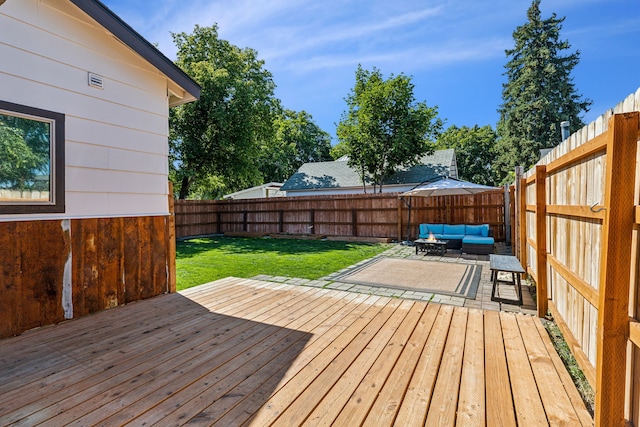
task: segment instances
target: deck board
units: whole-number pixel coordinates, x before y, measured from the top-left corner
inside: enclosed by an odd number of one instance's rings
[[[590,425],[594,424],[538,319],[517,314],[489,312],[422,302],[244,279],[227,278],[178,293],[160,296],[3,340],[0,346],[0,425],[154,425],[244,425],[248,426],[339,425],[480,425],[539,425]]]
[[[512,390],[514,403],[518,425],[533,426],[544,426],[548,424],[542,402],[540,398],[535,379],[516,319],[516,317],[501,311],[500,316],[503,332],[505,348],[509,370],[509,375],[512,386]]]
[[[460,308],[456,307],[454,311],[454,315],[451,322],[441,364],[438,370],[438,374],[436,384],[433,392],[432,401],[429,407],[427,415],[426,425],[441,426],[443,427],[455,425],[463,358],[468,314],[468,309]]]
[[[502,329],[499,313],[489,311],[484,313],[485,360],[486,396],[486,426],[497,426],[516,427],[516,421],[512,395]]]
[[[484,361],[484,338],[483,334],[484,324],[482,312],[479,310],[469,310],[464,349],[464,355],[460,388],[458,410],[456,420],[457,424],[468,426],[485,426],[485,384]]]
[[[424,348],[410,382],[404,398],[400,406],[394,425],[398,426],[417,425],[422,425],[426,418],[437,378],[441,360],[454,311],[453,306],[441,306],[429,336],[424,344]],[[376,418],[372,416],[367,419],[370,425],[375,425]],[[379,409],[385,402],[378,402]]]
[[[374,367],[366,374],[364,378],[334,421],[334,425],[355,425],[369,414],[372,419],[378,419],[382,425],[390,425],[395,417],[420,354],[438,311],[439,305],[417,305],[416,313],[421,312],[421,316],[408,339],[404,341],[404,333],[409,332],[410,323],[404,327],[398,337],[399,342],[386,349],[386,353],[382,354]],[[385,403],[377,406],[373,404],[377,400]]]

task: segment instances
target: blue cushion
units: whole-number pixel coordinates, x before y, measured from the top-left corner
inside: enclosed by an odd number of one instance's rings
[[[464,235],[465,233],[465,226],[464,224],[460,225],[454,225],[444,224],[443,234],[456,235]]]
[[[419,227],[419,238],[424,238],[428,237],[429,233],[429,231],[428,224],[420,224]]]
[[[465,233],[467,236],[472,235],[481,236],[481,234],[483,226],[479,225],[465,225]]]
[[[488,237],[489,233],[489,224],[484,224],[480,226],[481,228],[481,236],[486,237]]]
[[[442,234],[444,225],[442,224],[427,224],[429,232],[430,232],[434,234]]]
[[[494,240],[492,237],[470,236],[466,236],[461,240],[466,244],[491,244],[491,246],[494,242]]]
[[[465,236],[466,235],[460,234],[442,234],[440,238],[443,240],[462,240]]]

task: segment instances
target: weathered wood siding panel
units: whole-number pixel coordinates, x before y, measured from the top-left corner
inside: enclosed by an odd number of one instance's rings
[[[76,318],[123,304],[168,292],[168,270],[170,266],[168,241],[169,229],[169,217],[158,216],[154,217],[139,217],[11,222],[0,222],[0,244],[4,248],[0,254],[0,337],[12,336],[32,328],[60,322],[68,318]],[[65,292],[70,299],[70,304],[65,313]]]
[[[62,228],[60,221],[45,221],[33,223],[0,223],[0,245],[4,248],[0,252],[0,336],[5,337],[32,328],[61,321],[64,317],[62,302],[64,269],[70,248],[69,235]],[[48,239],[44,236],[55,236],[55,238]]]

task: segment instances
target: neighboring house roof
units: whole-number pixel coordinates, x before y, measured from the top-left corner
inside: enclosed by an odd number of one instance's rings
[[[69,0],[105,28],[123,43],[133,50],[186,91],[192,97],[185,97],[172,102],[171,106],[199,99],[201,88],[195,81],[150,43],[102,3],[97,0]]]
[[[343,157],[335,161],[307,163],[303,164],[284,184],[281,188],[282,191],[310,190],[343,188],[362,188],[362,182],[357,171],[349,166],[347,160]],[[454,149],[436,151],[431,155],[424,156],[418,165],[400,171],[383,181],[383,185],[418,184],[440,176],[458,177]]]
[[[232,193],[223,196],[223,199],[244,199],[248,198],[269,197],[281,197],[285,195],[279,190],[283,184],[276,182],[272,182],[261,185],[252,187],[245,189]]]

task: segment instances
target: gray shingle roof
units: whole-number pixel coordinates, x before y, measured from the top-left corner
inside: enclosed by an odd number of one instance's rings
[[[347,161],[341,158],[337,161],[305,163],[287,180],[281,188],[282,191],[340,188],[355,188],[362,187],[362,183],[356,170],[349,167]],[[421,159],[421,163],[413,167],[398,172],[384,181],[384,185],[403,184],[418,184],[440,176],[448,176],[457,177],[457,170],[455,170],[455,153],[453,149],[435,151],[432,155],[426,155]]]

